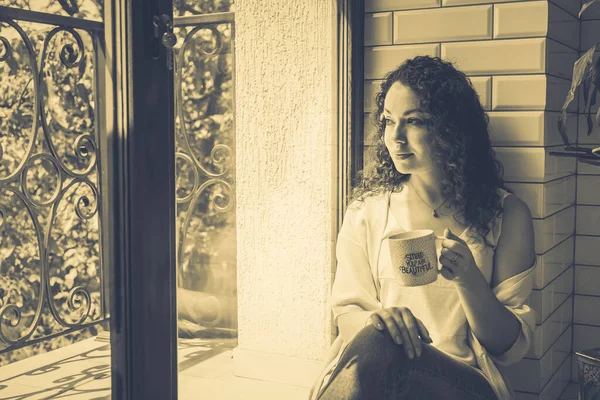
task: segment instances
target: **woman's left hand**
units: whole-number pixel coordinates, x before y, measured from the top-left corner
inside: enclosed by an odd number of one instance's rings
[[[472,275],[476,273],[480,273],[474,259],[471,251],[464,240],[455,235],[450,229],[445,229],[444,234],[445,240],[442,241],[442,248],[439,260],[442,265],[440,273],[443,277],[457,284],[466,284]]]

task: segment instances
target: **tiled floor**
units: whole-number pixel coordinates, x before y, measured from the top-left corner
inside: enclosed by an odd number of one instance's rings
[[[91,338],[58,350],[20,361],[0,368],[0,400],[39,400],[43,399],[110,400],[110,350],[107,341]],[[233,375],[233,361],[232,350],[236,343],[235,339],[190,339],[181,341],[179,348],[179,400],[195,400],[201,393],[203,398],[214,400],[269,400],[273,399],[304,400],[308,398],[308,388],[242,378]],[[559,399],[562,400],[577,400],[577,386],[572,382]]]
[[[45,399],[106,400],[110,399],[110,351],[108,343],[91,338],[64,348],[23,360],[0,368],[0,400],[38,400]],[[233,375],[232,349],[235,345],[235,339],[193,339],[181,341],[179,348],[179,400],[195,400],[200,392],[203,398],[214,400],[267,400],[271,399],[306,400],[308,396],[308,388],[242,378]]]

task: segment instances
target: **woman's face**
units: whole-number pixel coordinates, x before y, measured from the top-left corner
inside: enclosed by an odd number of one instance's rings
[[[420,109],[420,102],[418,96],[408,87],[396,81],[389,89],[384,102],[384,111],[381,118],[385,121],[384,141],[396,168],[401,174],[410,174],[422,172],[434,172],[437,168],[432,158],[430,145],[434,134],[427,126],[425,121],[431,117]]]

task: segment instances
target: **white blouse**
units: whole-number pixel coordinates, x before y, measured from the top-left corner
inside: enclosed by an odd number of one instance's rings
[[[521,360],[529,349],[535,327],[535,311],[525,304],[532,291],[535,264],[527,270],[499,284],[493,291],[496,296],[520,321],[522,328],[520,336],[511,348],[501,356],[491,356],[482,346],[470,329],[456,290],[453,283],[439,276],[436,282],[420,287],[403,287],[396,282],[388,246],[384,237],[390,233],[404,230],[389,211],[390,191],[380,195],[369,197],[362,203],[354,203],[348,208],[338,238],[336,250],[337,269],[330,299],[335,324],[341,314],[351,313],[361,325],[365,325],[370,314],[378,309],[394,306],[404,306],[410,309],[417,318],[421,319],[429,331],[433,341],[432,345],[449,355],[480,369],[490,383],[500,400],[513,398],[513,393],[504,380],[500,370]],[[493,268],[494,248],[481,243],[475,243],[467,237],[468,227],[460,236],[468,245],[480,270],[487,281],[491,282]],[[314,399],[330,376],[346,343],[339,335],[332,345],[325,361],[327,365],[310,393]],[[488,240],[494,247],[499,239],[502,223],[501,216],[490,225]],[[503,201],[509,193],[500,189]]]

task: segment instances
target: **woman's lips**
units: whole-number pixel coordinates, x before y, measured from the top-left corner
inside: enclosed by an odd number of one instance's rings
[[[396,158],[405,159],[413,155],[411,154],[413,153],[395,153],[394,155]]]

